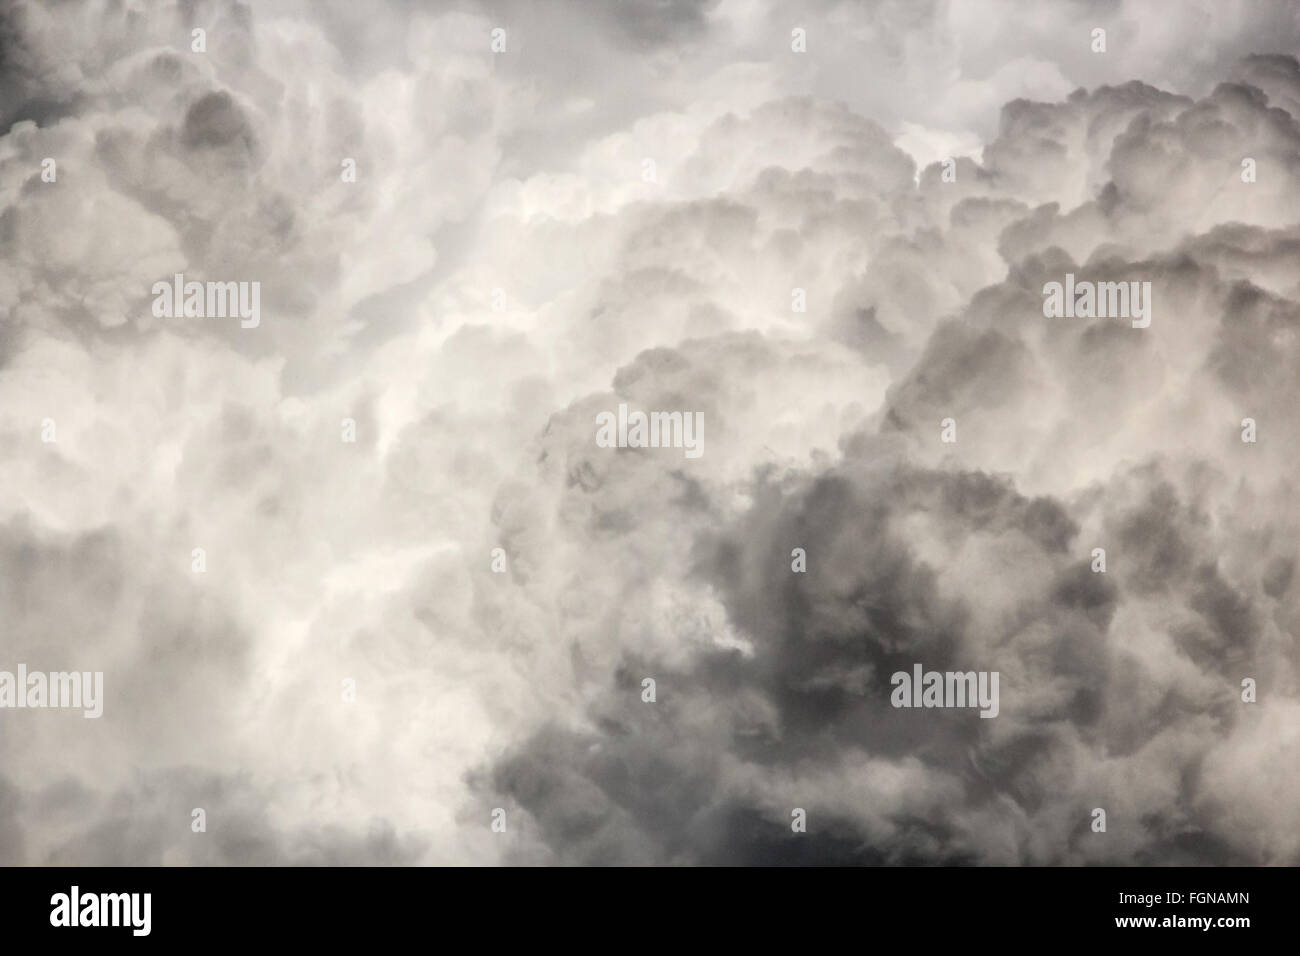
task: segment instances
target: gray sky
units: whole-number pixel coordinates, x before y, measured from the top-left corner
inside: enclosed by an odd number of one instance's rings
[[[1292,2],[853,2],[152,3],[8,3],[0,23],[0,669],[103,671],[105,713],[0,708],[0,862],[33,864],[400,863],[1300,863],[1300,585],[1294,580],[1300,383],[1300,12]],[[892,708],[890,674],[913,666],[1001,673],[1000,714]],[[1152,321],[1044,317],[1042,288],[1065,277],[1152,283]],[[597,446],[595,417],[619,407],[703,414],[703,454]],[[261,321],[155,315],[153,284],[179,273],[194,281],[260,282]],[[791,832],[791,809],[807,810],[807,833]]]

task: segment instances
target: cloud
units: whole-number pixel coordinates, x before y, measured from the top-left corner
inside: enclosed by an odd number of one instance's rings
[[[8,490],[0,510],[0,666],[105,671],[105,716],[6,710],[0,744],[0,860],[25,864],[788,863],[1295,863],[1297,657],[1293,497],[1300,147],[1296,11],[1288,4],[1192,5],[1175,21],[1131,3],[943,4],[634,3],[601,13],[582,6],[207,2],[8,6],[0,21],[0,460]],[[1000,716],[891,708],[889,674],[916,664],[1002,673]],[[261,282],[263,323],[154,317],[151,284],[181,271],[190,279]],[[1153,321],[1044,319],[1041,287],[1069,272],[1083,280],[1152,282]],[[595,445],[595,417],[618,407],[703,413],[703,454]],[[192,807],[209,810],[207,834],[189,831]],[[1095,806],[1109,811],[1106,836],[1087,828]],[[1242,678],[1259,682],[1259,703],[1240,702]],[[1108,53],[1090,51],[1093,27],[1108,29]],[[790,831],[792,808],[808,810],[808,833]],[[938,440],[945,417],[957,420],[957,444]],[[790,50],[793,28],[807,29],[808,53]],[[1090,570],[1092,548],[1107,549],[1107,573]],[[507,809],[507,833],[490,831],[494,807]],[[507,30],[507,53],[489,51],[496,26]]]

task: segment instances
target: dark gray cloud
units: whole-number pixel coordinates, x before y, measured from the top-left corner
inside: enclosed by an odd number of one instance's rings
[[[1240,677],[1268,673],[1286,659],[1278,689],[1295,687],[1289,623],[1295,614],[1288,593],[1295,552],[1282,535],[1270,536],[1262,562],[1247,542],[1256,506],[1292,526],[1291,515],[1232,493],[1224,471],[1260,483],[1263,467],[1242,462],[1237,408],[1261,409],[1290,433],[1295,301],[1242,279],[1260,269],[1273,289],[1296,290],[1294,264],[1282,265],[1293,231],[1237,223],[1179,240],[1170,210],[1161,229],[1177,245],[1138,245],[1125,220],[1160,215],[1171,194],[1198,182],[1197,169],[1229,151],[1199,125],[1239,106],[1269,126],[1237,118],[1236,151],[1247,129],[1287,144],[1297,126],[1258,90],[1221,86],[1200,103],[1133,83],[1054,106],[1011,105],[984,167],[961,166],[979,189],[1031,195],[1043,161],[1098,177],[1095,199],[1062,217],[1060,206],[1006,205],[999,247],[1011,266],[1006,280],[978,291],[963,315],[938,324],[910,368],[890,388],[873,427],[844,439],[845,463],[822,470],[756,471],[749,506],[728,526],[715,499],[704,513],[674,512],[691,534],[691,570],[714,587],[744,648],[699,648],[685,663],[624,646],[579,728],[550,723],[475,780],[483,792],[523,810],[531,827],[519,853],[543,845],[561,863],[1006,863],[1295,863],[1294,850],[1252,843],[1222,811],[1219,776],[1207,773],[1252,725],[1238,695]],[[888,706],[888,674],[917,662],[935,669],[1000,670],[1005,704],[998,720],[926,718]],[[1081,280],[1151,280],[1166,333],[1137,339],[1127,320],[1095,319],[1044,328],[1041,285],[1069,270]],[[1027,497],[1016,484],[1041,485],[1062,472],[1005,453],[1030,447],[1067,461],[1098,453],[1099,431],[1121,432],[1134,410],[1152,405],[1153,387],[1193,421],[1156,425],[1168,438],[1110,440],[1100,481]],[[870,790],[847,791],[853,770],[867,777],[902,763],[916,772],[911,799],[868,807]],[[974,429],[975,461],[996,462],[1005,477],[963,468],[969,437],[938,458],[940,418]],[[1169,386],[1184,379],[1232,404],[1215,431],[1206,409],[1177,399]],[[674,377],[681,357],[652,362],[647,353],[615,382]],[[1103,844],[1087,826],[1093,806],[1108,807],[1125,840]],[[789,812],[798,805],[818,819],[807,838],[789,831]],[[612,494],[607,482],[572,486],[570,495],[595,501]],[[1163,137],[1162,188],[1148,179],[1156,135]],[[1111,565],[1103,576],[1088,567],[1093,545],[1105,545]],[[1124,764],[1143,767],[1159,784],[1133,786]],[[613,532],[629,542],[646,532],[631,516]],[[1294,145],[1284,145],[1275,167],[1289,184]],[[791,548],[807,549],[809,573],[791,573]],[[657,679],[658,702],[639,700],[644,676]],[[1294,782],[1276,782],[1278,802],[1294,803]],[[1055,245],[1068,234],[1082,261]],[[1017,813],[1023,833],[1003,833]],[[909,463],[906,447],[932,464]]]

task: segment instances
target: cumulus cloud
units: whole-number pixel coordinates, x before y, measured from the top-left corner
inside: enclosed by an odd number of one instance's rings
[[[585,4],[205,3],[10,4],[0,22],[0,445],[7,491],[0,509],[0,669],[103,670],[106,712],[0,711],[0,860],[17,863],[1300,863],[1295,487],[1300,269],[1300,20],[1288,4],[1192,4],[1176,19],[1135,3],[941,4],[635,3],[593,13]],[[1001,713],[893,708],[889,675],[913,666],[1001,673]],[[261,283],[262,324],[154,315],[151,285],[172,276]],[[619,407],[703,413],[703,453],[597,445],[595,416]],[[1043,286],[1069,273],[1081,281],[1152,283],[1152,320],[1044,317]],[[1108,812],[1106,835],[1089,830],[1094,807]]]

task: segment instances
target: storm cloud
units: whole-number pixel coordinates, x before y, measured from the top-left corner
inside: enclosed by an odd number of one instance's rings
[[[86,4],[9,3],[0,17],[0,667],[104,672],[104,717],[37,709],[0,710],[0,862],[23,864],[1300,864],[1300,666],[1295,443],[1300,413],[1300,19],[1293,5],[1078,3],[835,3],[446,4],[102,0]],[[913,668],[1000,673],[1000,713],[892,707],[890,675]],[[151,287],[181,272],[188,280],[260,282],[261,323],[154,314]],[[1081,282],[1150,282],[1153,319],[1045,317],[1043,287],[1069,274]],[[596,416],[620,407],[702,414],[704,451],[598,445]]]

